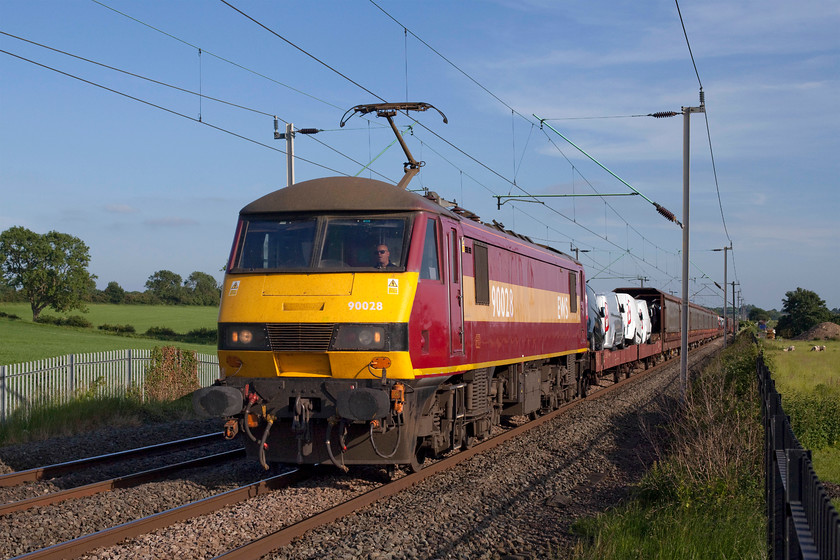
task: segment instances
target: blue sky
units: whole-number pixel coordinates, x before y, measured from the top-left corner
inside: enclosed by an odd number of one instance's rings
[[[710,251],[732,243],[728,271],[747,303],[780,310],[785,292],[800,287],[816,291],[830,307],[840,307],[838,239],[840,124],[840,3],[836,1],[690,1],[679,4],[700,78],[695,74],[674,1],[403,1],[283,2],[228,0],[265,28],[220,1],[0,0],[0,31],[189,91],[184,93],[0,34],[0,60],[0,231],[19,224],[40,233],[54,229],[80,237],[91,249],[90,269],[102,289],[112,280],[129,290],[142,290],[150,274],[165,268],[186,277],[196,269],[221,278],[239,208],[286,183],[285,142],[273,140],[274,117],[325,132],[296,138],[296,180],[356,173],[394,140],[384,122],[354,117],[339,131],[341,115],[356,104],[407,100],[430,102],[446,114],[449,125],[433,112],[411,114],[419,123],[406,139],[416,158],[427,163],[410,188],[429,188],[482,216],[565,251],[577,246],[597,292],[641,282],[680,294],[682,232],[639,196],[542,199],[544,204],[510,201],[497,210],[494,195],[626,193],[629,189],[536,119],[540,117],[643,194],[682,218],[683,118],[631,117],[698,105],[701,82],[708,113],[691,117],[691,295],[700,305],[722,305],[723,253]],[[395,144],[361,175],[396,182],[402,176],[403,155]],[[33,61],[99,85],[93,85],[36,65]],[[719,197],[708,145],[711,136]]]

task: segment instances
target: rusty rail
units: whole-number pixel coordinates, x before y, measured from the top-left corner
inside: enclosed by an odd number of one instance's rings
[[[58,560],[78,557],[97,548],[114,545],[125,539],[135,537],[195,517],[216,511],[225,507],[300,481],[310,476],[304,470],[295,470],[194,502],[94,533],[15,557],[11,560]]]
[[[60,491],[13,502],[0,506],[0,515],[2,515],[35,507],[55,504],[68,500],[86,497],[120,488],[130,488],[147,482],[165,477],[174,472],[182,470],[215,464],[244,457],[246,452],[243,448],[203,457],[123,476]]]
[[[131,458],[178,448],[185,449],[210,443],[215,439],[221,441],[222,432],[218,432],[149,446],[127,450],[115,453],[96,456],[40,467],[0,475],[0,487],[11,487],[27,482],[37,481],[55,477],[66,473],[93,466],[111,463]]]

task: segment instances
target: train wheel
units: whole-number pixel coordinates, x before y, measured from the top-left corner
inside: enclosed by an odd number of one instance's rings
[[[416,449],[415,453],[412,457],[408,467],[409,472],[413,473],[417,473],[421,471],[425,462],[426,458],[426,449],[422,447],[418,444],[418,448]]]
[[[587,396],[588,388],[588,380],[587,376],[583,375],[578,380],[578,394],[580,398],[584,398]]]

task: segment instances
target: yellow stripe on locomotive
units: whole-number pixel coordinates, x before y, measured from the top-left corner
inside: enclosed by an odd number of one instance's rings
[[[239,275],[226,278],[219,318],[219,354],[222,377],[329,377],[347,379],[366,379],[383,375],[370,363],[386,357],[389,364],[387,376],[394,379],[409,379],[414,377],[408,350],[407,332],[418,273],[331,273],[327,274]]]

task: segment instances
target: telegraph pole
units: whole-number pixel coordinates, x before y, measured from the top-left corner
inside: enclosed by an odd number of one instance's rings
[[[700,92],[700,105],[696,107],[682,107],[684,127],[683,142],[683,233],[682,240],[683,244],[682,253],[682,302],[681,325],[681,347],[680,356],[681,360],[680,379],[681,398],[685,401],[687,389],[687,374],[689,311],[689,209],[690,189],[689,184],[690,136],[690,114],[695,113],[705,113],[704,94],[701,87]]]
[[[735,289],[736,283],[734,280],[732,283],[732,295],[733,307],[735,304]],[[736,331],[736,326],[735,313],[733,309],[733,311],[733,335]]]
[[[294,136],[293,127],[293,123],[287,123],[285,129],[285,135],[287,150],[286,148],[287,162],[287,187],[294,185],[294,144],[293,140]]]
[[[279,133],[279,127],[278,118],[274,117],[274,138],[277,140],[286,139],[287,181],[287,187],[293,185],[295,181],[294,174],[294,137],[296,133],[312,135],[322,131],[316,128],[306,128],[295,131],[293,123],[286,123],[284,133]]]
[[[727,251],[732,249],[732,245],[730,242],[730,246],[719,249],[712,249],[717,252],[722,251],[724,252],[724,282],[723,286],[724,304],[723,310],[724,328],[724,348],[726,348],[727,342],[727,304],[728,306],[727,297],[727,291],[726,287],[728,286],[727,279]],[[733,331],[734,329],[734,311],[733,309]],[[733,298],[733,307],[734,305],[734,296]]]

